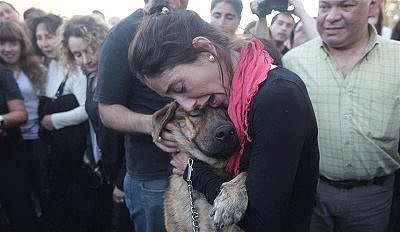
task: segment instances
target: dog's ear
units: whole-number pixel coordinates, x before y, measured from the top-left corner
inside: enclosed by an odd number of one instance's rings
[[[152,137],[153,135],[153,142],[157,140],[159,138],[162,131],[167,123],[171,120],[174,115],[177,108],[178,108],[178,104],[175,100],[154,113],[152,118],[153,132]]]

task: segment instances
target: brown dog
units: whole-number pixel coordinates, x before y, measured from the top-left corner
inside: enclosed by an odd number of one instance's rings
[[[167,122],[172,122],[178,129],[172,132],[178,144],[180,151],[190,153],[194,159],[200,160],[207,164],[214,169],[216,173],[227,180],[229,180],[228,176],[224,171],[226,160],[231,153],[238,147],[238,141],[233,124],[229,120],[225,111],[221,109],[216,109],[208,107],[190,112],[185,112],[177,103],[173,102],[154,114],[153,123],[155,133],[154,137],[157,139]],[[242,231],[239,227],[234,224],[242,218],[247,207],[247,196],[245,185],[246,173],[242,173],[230,181],[225,183],[221,187],[221,192],[215,200],[213,206],[210,205],[203,194],[193,189],[193,201],[195,208],[199,215],[198,219],[199,231],[222,231],[214,224],[224,225],[223,231]],[[188,186],[187,182],[180,176],[173,174],[169,180],[169,186],[165,194],[164,205],[164,213],[166,230],[172,232],[193,231],[192,218]],[[211,219],[210,212],[213,216]]]

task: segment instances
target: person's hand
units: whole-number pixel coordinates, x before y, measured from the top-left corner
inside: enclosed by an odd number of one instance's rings
[[[173,167],[172,173],[179,175],[183,175],[188,163],[188,158],[189,160],[190,155],[186,153],[181,152],[179,153],[175,153],[171,154],[172,158],[170,162],[170,163]]]
[[[54,128],[53,124],[51,120],[51,115],[47,115],[45,116],[44,116],[41,122],[41,124],[45,129],[50,131],[54,130]]]
[[[179,152],[178,146],[176,140],[175,141],[173,134],[170,132],[177,129],[175,125],[171,123],[167,123],[163,130],[158,137],[153,130],[152,135],[152,136],[157,147],[158,147],[165,152],[170,153],[174,153]]]
[[[255,14],[260,18],[265,18],[266,16],[267,15],[271,13],[271,9],[268,9],[267,5],[265,4],[265,0],[255,0],[250,2],[250,8],[253,14]]]
[[[113,192],[113,201],[117,203],[122,203],[124,202],[125,194],[124,192],[117,187],[115,185]]]
[[[302,0],[289,0],[289,4],[294,6],[294,8],[293,13],[297,16],[301,18],[302,18],[302,15],[306,12],[304,6],[302,2]]]
[[[1,129],[0,127],[0,138],[7,136],[7,131],[5,129]]]
[[[83,156],[83,163],[89,166],[90,166],[91,162],[89,158],[88,157],[87,153],[85,152]]]

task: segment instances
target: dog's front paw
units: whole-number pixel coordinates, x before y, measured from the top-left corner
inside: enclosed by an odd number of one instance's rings
[[[247,208],[248,198],[245,183],[247,172],[243,172],[230,181],[222,184],[220,193],[219,194],[214,201],[214,203],[210,215],[212,218],[214,224],[221,227],[234,224],[238,222],[243,216]]]

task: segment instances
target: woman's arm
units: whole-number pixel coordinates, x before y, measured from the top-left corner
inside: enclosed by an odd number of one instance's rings
[[[4,120],[0,129],[0,134],[5,136],[5,130],[3,129],[9,128],[16,127],[23,123],[27,121],[28,115],[25,109],[24,102],[21,94],[17,84],[11,72],[1,72],[0,77],[3,85],[1,91],[4,91],[4,96],[6,101],[7,109],[7,113],[2,115]]]
[[[213,205],[215,198],[219,195],[221,185],[224,183],[224,180],[219,176],[205,164],[201,161],[197,160],[193,160],[193,169],[191,178],[193,187],[194,189],[203,193],[210,204]],[[187,178],[187,168],[186,168],[183,176],[186,181]]]
[[[80,106],[79,106],[72,110],[65,112],[59,113],[55,113],[51,115],[51,122],[55,129],[60,129],[69,126],[73,125],[77,125],[83,122],[88,118],[87,114],[85,110],[86,90],[87,83],[86,78],[80,71],[78,74],[71,74],[70,79],[67,83],[71,80],[71,85],[72,93],[76,98]]]
[[[310,125],[315,122],[311,107],[304,92],[299,88],[298,84],[284,79],[277,79],[267,84],[267,88],[254,102],[249,118],[252,141],[247,171],[248,175],[246,185],[249,202],[247,211],[241,223],[246,231],[263,231],[267,230],[271,232],[280,231],[291,222],[290,213],[293,196],[301,190],[297,185],[296,179],[299,173],[303,173],[301,160],[310,129]],[[303,187],[308,189],[309,185],[305,182]],[[295,202],[300,206],[303,202]],[[298,231],[304,231],[301,227]]]

